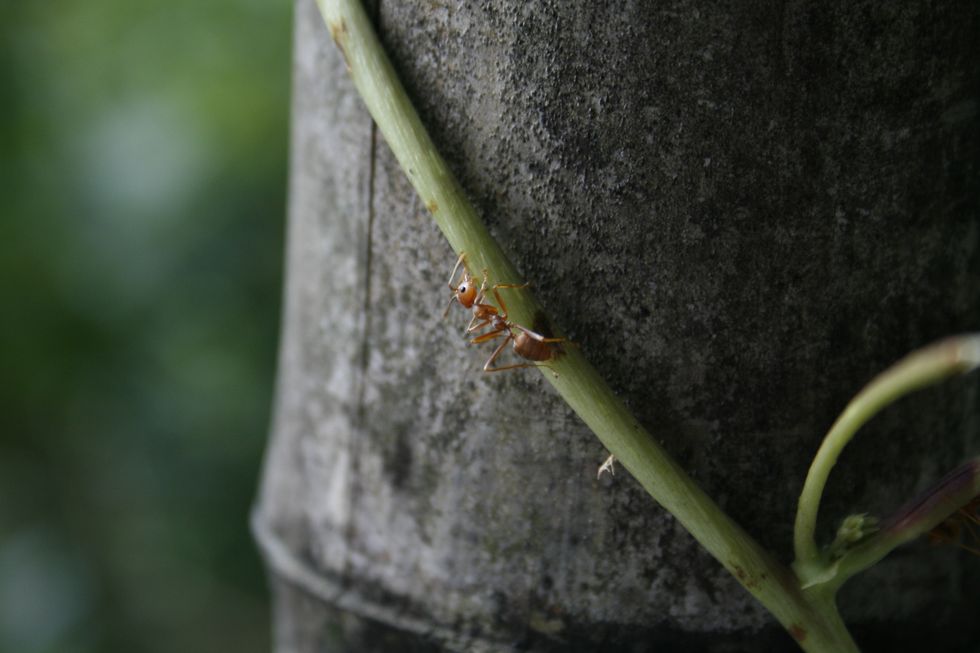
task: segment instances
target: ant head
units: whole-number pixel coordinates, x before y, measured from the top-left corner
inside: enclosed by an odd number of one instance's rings
[[[471,279],[466,279],[454,290],[456,299],[460,304],[466,308],[471,308],[476,300],[477,294],[477,290],[476,286]]]
[[[465,252],[461,252],[450,276],[448,287],[453,293],[443,315],[444,319],[447,315],[453,303],[458,301],[465,309],[471,309],[479,296],[479,291],[476,280],[471,274],[465,260],[466,256]],[[461,279],[459,285],[454,286],[453,281],[456,277],[461,265],[464,268],[461,275]]]

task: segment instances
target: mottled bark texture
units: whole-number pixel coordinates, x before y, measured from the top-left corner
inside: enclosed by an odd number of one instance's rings
[[[980,252],[978,248],[978,133],[980,3],[972,1],[596,2],[592,0],[384,1],[374,10],[383,41],[431,132],[493,232],[554,317],[649,428],[717,501],[778,557],[790,561],[792,517],[808,462],[835,416],[864,382],[905,353],[942,336],[980,327]],[[453,255],[362,108],[312,0],[298,1],[288,271],[276,415],[254,523],[274,580],[278,651],[377,650],[792,650],[794,646],[757,603],[624,473],[596,481],[605,450],[533,370],[481,374],[488,350],[464,345],[462,311],[440,322]],[[977,375],[920,393],[889,409],[860,434],[833,474],[819,533],[826,539],[850,510],[885,514],[980,447]],[[956,649],[979,639],[980,560],[920,544],[904,548],[844,589],[842,611],[867,651],[898,642]]]

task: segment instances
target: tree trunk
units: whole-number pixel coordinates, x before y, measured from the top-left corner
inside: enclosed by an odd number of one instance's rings
[[[494,233],[552,315],[661,442],[717,501],[778,557],[789,563],[795,504],[809,461],[836,415],[865,382],[902,355],[939,337],[980,327],[980,250],[978,246],[978,133],[980,4],[876,1],[710,3],[701,1],[598,3],[588,0],[507,0],[479,3],[435,1],[385,2],[375,9],[382,40],[435,139]],[[596,480],[605,450],[533,369],[482,374],[489,349],[465,345],[461,309],[440,321],[454,257],[361,105],[312,0],[297,3],[288,268],[276,413],[254,525],[273,578],[277,651],[367,650],[793,650],[795,645],[756,602],[624,473]],[[890,408],[859,434],[832,475],[819,533],[828,541],[841,518],[854,511],[885,515],[979,448],[980,385],[975,374],[917,394]],[[979,639],[980,561],[956,550],[917,544],[898,551],[842,591],[842,612],[865,650],[922,644],[953,650]]]

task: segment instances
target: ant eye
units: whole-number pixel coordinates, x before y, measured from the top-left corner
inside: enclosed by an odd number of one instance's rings
[[[458,286],[458,292],[464,295],[467,291],[467,286],[465,284]]]

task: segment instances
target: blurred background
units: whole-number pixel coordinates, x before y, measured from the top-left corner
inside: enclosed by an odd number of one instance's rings
[[[268,425],[277,342],[285,202],[292,4],[286,0],[46,0],[0,0],[0,185],[0,308],[0,652],[269,651],[268,608],[264,574],[247,526]]]

